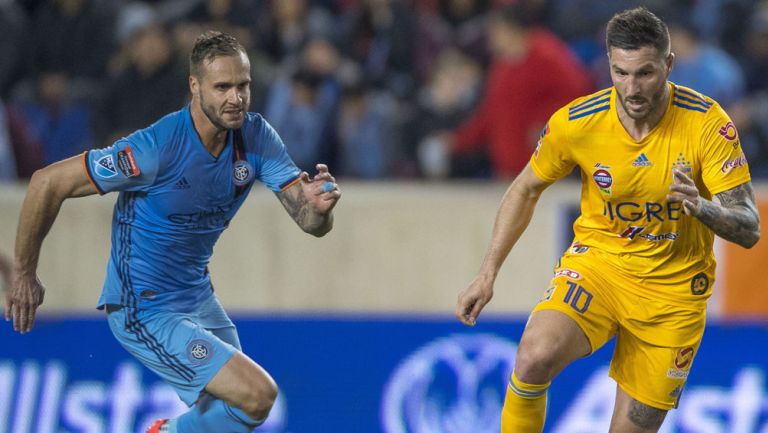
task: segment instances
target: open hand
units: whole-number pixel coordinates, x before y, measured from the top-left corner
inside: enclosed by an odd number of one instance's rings
[[[331,211],[341,197],[341,193],[334,177],[329,173],[328,168],[325,164],[316,164],[318,172],[314,177],[310,178],[308,172],[302,172],[300,176],[302,190],[306,200],[315,210],[319,214],[325,214]]]

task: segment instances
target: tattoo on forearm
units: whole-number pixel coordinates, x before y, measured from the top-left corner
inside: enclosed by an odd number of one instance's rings
[[[710,201],[704,201],[697,217],[720,237],[743,246],[752,246],[759,238],[760,226],[759,217],[751,184],[748,182],[716,195],[720,205]]]
[[[326,233],[330,230],[330,218],[325,216],[318,215],[310,208],[310,204],[302,193],[297,194],[293,194],[286,192],[277,193],[278,198],[293,220],[306,232],[315,235],[322,235]]]
[[[630,420],[636,425],[644,429],[658,429],[661,425],[666,415],[666,411],[651,407],[633,399],[628,416]]]
[[[298,194],[292,197],[284,193],[282,194],[278,194],[279,199],[289,214],[299,226],[304,227],[308,222],[308,218],[309,214],[307,205],[308,203],[306,199],[302,194]]]

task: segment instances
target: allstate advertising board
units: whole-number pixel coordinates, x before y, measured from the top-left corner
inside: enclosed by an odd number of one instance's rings
[[[274,433],[497,433],[503,395],[524,320],[485,316],[475,329],[464,328],[448,316],[296,316],[235,316],[244,350],[272,373],[280,386],[280,397],[267,424],[256,431]],[[23,336],[12,332],[9,324],[0,325],[0,433],[118,433],[141,432],[156,418],[172,416],[186,410],[173,391],[132,359],[110,335],[105,319],[69,318],[39,320],[33,332]],[[678,409],[670,413],[661,433],[768,433],[768,391],[765,384],[768,371],[768,326],[710,324]],[[577,361],[551,385],[547,433],[607,433],[616,385],[606,374],[613,347],[607,346],[591,357]]]

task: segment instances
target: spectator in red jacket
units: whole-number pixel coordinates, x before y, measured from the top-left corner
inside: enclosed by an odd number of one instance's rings
[[[568,47],[551,32],[534,24],[533,19],[522,6],[510,6],[494,13],[490,20],[488,42],[493,57],[487,77],[482,99],[470,118],[449,137],[451,151],[456,159],[484,147],[490,162],[494,177],[512,177],[520,172],[529,159],[539,134],[548,119],[558,107],[592,90],[592,86],[588,73]]]

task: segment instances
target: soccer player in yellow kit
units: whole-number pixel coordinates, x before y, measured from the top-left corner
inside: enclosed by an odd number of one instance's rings
[[[570,362],[593,353],[614,336],[618,337],[609,373],[618,384],[610,433],[658,432],[668,410],[676,407],[704,332],[706,299],[710,296],[714,278],[713,235],[749,248],[759,240],[760,226],[748,169],[735,127],[721,107],[710,98],[667,80],[674,61],[666,25],[646,8],[636,8],[616,15],[608,22],[606,38],[613,87],[574,101],[553,114],[528,165],[507,190],[497,215],[491,244],[477,277],[460,293],[455,314],[465,325],[474,325],[480,312],[492,297],[494,280],[503,261],[530,221],[538,197],[549,185],[579,166],[582,181],[581,215],[574,223],[575,241],[557,263],[551,283],[531,315],[521,339],[502,414],[502,433],[541,433],[544,424],[547,390],[551,380]]]

